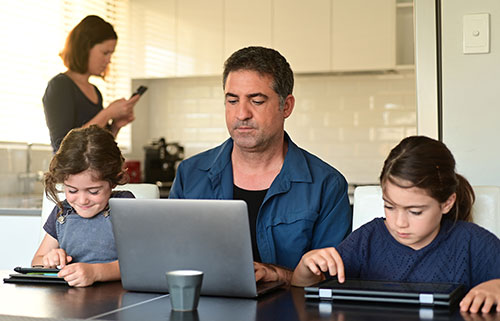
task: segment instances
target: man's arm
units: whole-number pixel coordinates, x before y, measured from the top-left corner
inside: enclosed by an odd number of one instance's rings
[[[348,186],[343,176],[331,175],[328,183],[322,188],[322,195],[324,195],[320,210],[320,215],[313,234],[311,242],[311,249],[316,249],[337,246],[351,233],[352,213],[347,192]]]
[[[263,282],[280,281],[284,282],[288,287],[291,283],[291,280],[294,272],[284,267],[276,266],[278,265],[269,264],[254,262],[254,266],[255,276],[257,282],[261,281]]]

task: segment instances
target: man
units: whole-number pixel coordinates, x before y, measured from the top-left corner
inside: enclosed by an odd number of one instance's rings
[[[289,283],[293,270],[300,260],[303,254],[312,249],[338,245],[350,231],[352,217],[347,194],[347,184],[343,176],[335,169],[318,158],[295,145],[284,130],[284,122],[292,113],[295,101],[292,91],[294,82],[293,73],[286,59],[275,50],[261,47],[247,47],[233,53],[224,64],[223,85],[225,96],[225,110],[226,124],[231,137],[221,145],[185,160],[180,165],[170,193],[170,198],[213,199],[241,199],[247,202],[254,255],[256,279],[266,281],[282,280]]]

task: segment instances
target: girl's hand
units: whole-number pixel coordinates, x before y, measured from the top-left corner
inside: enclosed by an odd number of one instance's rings
[[[53,249],[43,256],[42,261],[44,267],[51,268],[56,268],[58,265],[62,268],[67,264],[72,261],[72,257],[67,255],[65,251],[66,250],[64,250],[60,248],[56,248],[58,249]]]
[[[292,285],[299,286],[307,286],[315,283],[321,281],[324,277],[323,273],[328,272],[330,276],[337,275],[339,282],[343,283],[345,279],[345,275],[343,262],[339,254],[335,248],[331,247],[332,248],[326,248],[314,250],[307,252],[302,258],[295,270],[292,279]]]
[[[496,311],[500,313],[500,279],[496,279],[484,282],[476,286],[470,290],[460,303],[460,311],[468,311],[474,313],[482,312],[483,313],[487,313],[491,311],[492,306],[496,304]]]
[[[96,275],[95,266],[94,264],[84,263],[72,263],[74,264],[67,265],[63,268],[61,270],[58,274],[59,277],[63,277],[67,281],[70,286],[79,287],[84,287],[92,285],[97,279]]]

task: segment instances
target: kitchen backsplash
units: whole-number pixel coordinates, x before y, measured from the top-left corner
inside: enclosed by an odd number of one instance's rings
[[[294,93],[296,100],[295,110],[285,123],[286,129],[295,143],[318,156],[341,171],[351,184],[365,184],[376,183],[383,161],[391,148],[406,136],[416,134],[415,76],[413,72],[407,71],[403,73],[391,74],[334,75],[296,75]],[[132,132],[134,152],[125,158],[143,160],[143,147],[150,140],[165,137],[168,142],[179,142],[184,146],[186,157],[218,145],[228,137],[224,116],[224,100],[220,77],[201,77],[197,78],[177,78],[134,81],[149,86],[149,90],[136,109],[137,116]],[[20,144],[1,144],[0,149],[0,196],[4,195],[42,193],[43,189],[39,173],[47,170],[52,154],[50,146],[33,145],[29,152],[31,160],[30,169],[26,175],[28,146]]]
[[[376,183],[383,161],[392,147],[396,145],[403,137],[416,134],[416,111],[415,78],[413,70],[399,73],[377,74],[309,75],[296,75],[294,93],[296,100],[295,108],[292,114],[285,122],[285,128],[295,143],[318,156],[341,171],[351,184],[365,184]],[[165,137],[168,142],[180,142],[185,148],[186,158],[219,144],[228,137],[224,116],[224,100],[220,77],[197,77],[195,78],[173,78],[135,81],[149,85],[148,98],[141,103],[149,106],[137,106],[138,117],[148,117],[147,126],[137,126],[133,128],[133,136],[154,139]],[[148,113],[138,110],[147,107]]]
[[[0,185],[0,196],[26,194],[37,194],[42,195],[43,189],[42,178],[43,172],[47,170],[52,156],[52,148],[48,145],[44,145],[40,144],[34,145],[29,148],[26,144],[6,143],[0,143],[0,178],[2,182]]]

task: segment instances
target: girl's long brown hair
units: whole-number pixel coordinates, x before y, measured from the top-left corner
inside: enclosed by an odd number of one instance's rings
[[[92,125],[86,128],[80,128],[71,130],[64,138],[58,151],[53,157],[49,166],[49,170],[44,176],[45,192],[48,198],[52,200],[62,209],[62,204],[58,197],[57,183],[62,183],[71,175],[77,174],[89,169],[96,175],[95,179],[108,181],[112,187],[127,183],[129,179],[127,172],[123,169],[124,159],[118,146],[111,132],[96,125]]]
[[[382,186],[388,181],[400,187],[404,188],[417,187],[426,190],[427,194],[441,203],[445,202],[453,193],[456,193],[456,201],[449,213],[442,217],[455,220],[471,221],[472,217],[471,213],[472,205],[475,199],[474,191],[468,181],[462,176],[456,173],[455,168],[455,160],[452,154],[445,144],[441,142],[425,136],[412,136],[404,139],[395,147],[391,151],[384,164],[380,177],[380,182]],[[398,179],[406,181],[411,183],[411,185],[404,185],[398,184]]]

